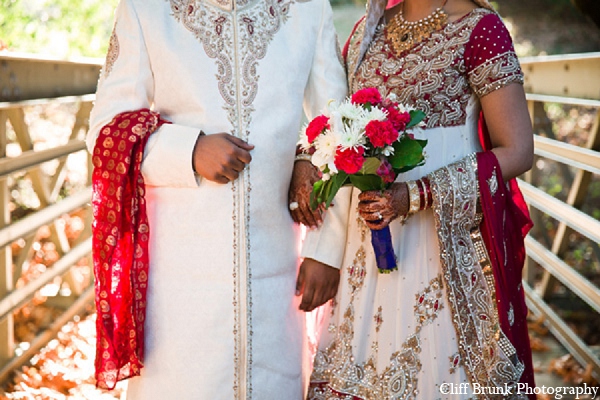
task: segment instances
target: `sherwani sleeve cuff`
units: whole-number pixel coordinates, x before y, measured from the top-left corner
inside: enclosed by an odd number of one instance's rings
[[[197,187],[200,183],[200,177],[193,172],[192,159],[194,147],[199,134],[199,129],[175,124],[163,124],[149,139],[145,151],[145,156],[142,166],[142,173],[146,184],[152,186],[185,187]]]
[[[342,269],[343,258],[346,246],[347,234],[347,230],[350,214],[350,210],[352,195],[352,187],[347,186],[340,189],[333,202],[334,206],[329,208],[325,214],[322,226],[318,229],[308,230],[302,246],[301,257],[313,259],[322,263],[338,269]]]

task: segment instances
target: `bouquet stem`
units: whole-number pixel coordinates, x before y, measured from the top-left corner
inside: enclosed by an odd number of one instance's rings
[[[378,268],[380,273],[389,273],[397,269],[397,263],[392,244],[391,238],[391,234],[389,226],[387,226],[380,230],[371,230],[371,239],[375,254]]]

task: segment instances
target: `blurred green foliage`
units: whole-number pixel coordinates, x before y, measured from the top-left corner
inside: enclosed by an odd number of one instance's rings
[[[0,0],[0,39],[11,51],[26,52],[63,58],[80,56],[91,57],[103,57],[107,50],[110,33],[112,29],[114,12],[118,0]]]

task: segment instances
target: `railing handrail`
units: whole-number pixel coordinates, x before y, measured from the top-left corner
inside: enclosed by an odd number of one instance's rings
[[[557,220],[565,223],[595,242],[600,242],[600,221],[561,201],[539,189],[524,181],[520,181],[519,185],[528,204],[549,215]]]
[[[54,63],[70,64],[80,66],[88,65],[91,66],[102,66],[105,60],[104,58],[92,57],[84,57],[82,56],[78,57],[62,58],[51,55],[45,54],[10,51],[0,51],[0,63],[2,60],[23,61],[30,61]]]
[[[534,139],[534,153],[537,155],[579,168],[596,174],[600,174],[600,152],[584,148],[541,136],[535,134]]]
[[[571,53],[567,54],[547,55],[531,56],[523,57],[519,57],[519,61],[522,66],[526,66],[532,64],[536,64],[549,62],[564,61],[575,61],[593,59],[600,58],[600,52],[586,52],[582,53]]]

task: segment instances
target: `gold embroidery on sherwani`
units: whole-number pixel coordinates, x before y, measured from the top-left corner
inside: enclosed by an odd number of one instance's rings
[[[481,18],[493,12],[483,9],[476,9],[464,18],[454,23],[447,24],[443,29],[431,33],[430,37],[398,56],[395,55],[391,39],[386,37],[386,29],[382,24],[377,28],[374,38],[357,70],[356,76],[349,75],[349,87],[352,93],[364,87],[377,87],[383,95],[395,93],[399,102],[410,105],[425,112],[426,116],[424,122],[427,128],[464,125],[466,121],[466,107],[474,92],[480,97],[512,82],[524,82],[516,55],[511,51],[502,54],[478,67],[469,74],[469,79],[465,77],[466,67],[464,58],[465,46],[470,40],[470,34]],[[347,61],[348,71],[355,71],[358,60],[358,42],[362,36],[365,22],[361,22],[351,40]]]
[[[112,68],[118,57],[120,49],[119,44],[118,38],[116,33],[116,29],[113,29],[109,42],[109,47],[107,53],[103,70],[103,77],[107,78],[112,70]]]
[[[202,44],[207,56],[215,60],[218,69],[217,82],[219,91],[225,103],[223,107],[227,112],[228,118],[232,126],[232,134],[244,140],[248,140],[250,125],[254,108],[253,103],[258,90],[258,62],[265,57],[270,41],[286,20],[290,7],[294,0],[265,0],[257,1],[251,6],[243,8],[241,6],[250,4],[250,0],[237,0],[238,10],[234,13],[229,12],[232,3],[228,0],[216,0],[223,10],[202,0],[169,0],[174,17],[186,27]],[[252,297],[250,249],[251,245],[248,233],[250,222],[251,167],[247,166],[239,178],[231,183],[233,198],[233,241],[234,263],[232,273],[233,285],[234,331],[234,391],[236,398],[252,397]],[[246,376],[241,376],[242,365],[246,365]],[[242,344],[242,336],[245,332],[246,341]]]
[[[429,175],[434,196],[434,212],[438,234],[440,257],[450,307],[452,312],[460,356],[460,361],[471,383],[477,383],[484,387],[515,388],[525,367],[518,359],[514,348],[500,328],[496,303],[494,277],[488,254],[479,230],[481,215],[477,213],[478,192],[477,165],[476,156],[473,154],[460,161],[440,169]],[[526,398],[515,395],[512,399]],[[480,398],[488,398],[485,394]]]

